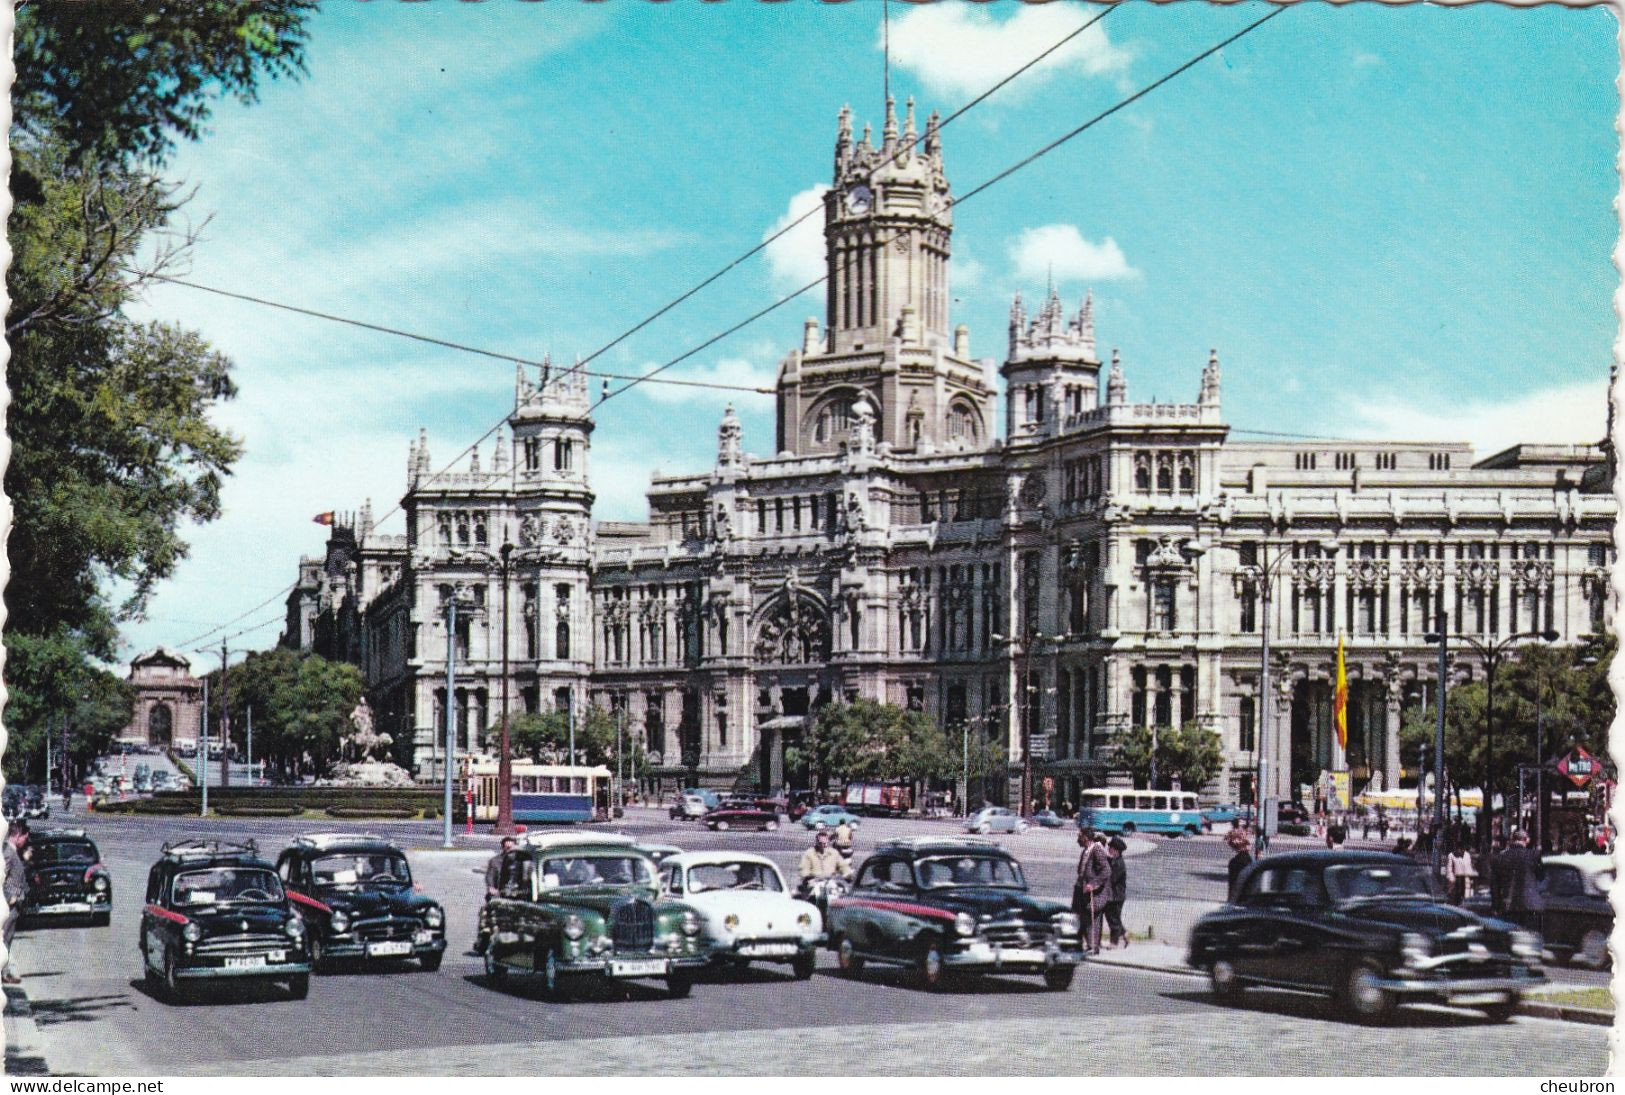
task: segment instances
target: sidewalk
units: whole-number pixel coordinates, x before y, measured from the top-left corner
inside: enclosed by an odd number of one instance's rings
[[[20,986],[4,985],[5,997],[4,1017],[5,1051],[4,1075],[11,1076],[50,1075],[50,1070],[43,1056],[43,1046],[26,991]]]

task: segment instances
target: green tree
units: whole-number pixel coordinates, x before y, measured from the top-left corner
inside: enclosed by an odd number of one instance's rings
[[[529,713],[510,718],[510,743],[515,757],[532,759],[544,763],[566,763],[569,743],[569,725],[566,711],[554,710],[545,712]],[[616,716],[595,705],[578,716],[575,731],[576,762],[585,765],[604,765],[613,771],[616,763]],[[494,751],[500,734],[500,723],[493,723],[487,735],[488,748]],[[628,759],[641,755],[641,746],[634,752],[629,734],[621,740]]]
[[[859,699],[851,703],[834,703],[822,707],[799,741],[786,746],[785,759],[790,768],[807,768],[816,787],[825,788],[836,782],[857,779],[896,779],[919,781],[944,778],[958,770],[958,751],[951,751],[946,735],[928,715],[867,699]]]
[[[1178,729],[1164,728],[1157,732],[1153,748],[1153,733],[1149,728],[1137,727],[1120,737],[1116,763],[1128,770],[1137,788],[1150,786],[1153,754],[1156,760],[1157,790],[1170,788],[1174,779],[1178,779],[1183,790],[1198,791],[1209,783],[1222,768],[1222,752],[1217,735],[1193,721]]]
[[[256,758],[263,758],[268,766],[287,775],[324,774],[339,757],[341,739],[351,731],[350,717],[364,693],[359,669],[351,664],[329,660],[315,653],[280,648],[254,653],[228,671],[228,708],[235,743],[243,744],[247,709],[253,707]],[[212,695],[218,696],[220,675],[218,669],[208,675]]]
[[[9,736],[3,762],[7,781],[40,782],[44,773],[47,733],[60,744],[64,719],[68,728],[69,774],[76,777],[93,758],[105,752],[120,730],[129,724],[133,713],[133,695],[126,682],[93,665],[81,638],[61,629],[48,636],[18,634],[10,639],[6,665],[7,687],[12,691],[5,714]],[[53,751],[55,762],[60,767],[60,756]]]

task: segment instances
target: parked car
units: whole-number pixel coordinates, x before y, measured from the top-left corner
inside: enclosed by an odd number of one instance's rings
[[[731,828],[752,828],[768,831],[778,830],[779,825],[779,815],[776,807],[771,808],[748,802],[723,804],[706,814],[703,820],[706,827],[714,831],[725,831]]]
[[[446,946],[444,910],[437,902],[416,890],[405,854],[392,843],[370,834],[325,833],[298,837],[277,859],[277,872],[307,921],[311,966],[322,973],[343,960],[415,960],[424,971],[439,969]]]
[[[818,804],[819,795],[817,791],[811,790],[796,790],[789,793],[787,807],[787,815],[791,821],[799,821],[807,811]]]
[[[828,828],[833,829],[844,821],[849,825],[855,827],[860,825],[862,819],[848,811],[845,807],[837,804],[824,804],[809,809],[802,817],[800,822],[805,828],[813,830]]]
[[[688,996],[695,971],[711,963],[710,947],[702,936],[702,917],[691,905],[661,897],[654,864],[629,836],[571,831],[528,835],[526,842],[505,853],[499,869],[499,895],[486,904],[491,935],[484,957],[487,977],[496,981],[513,975],[531,978],[545,998],[558,1000],[582,984],[636,978],[663,978],[672,997]]]
[[[38,920],[84,916],[95,926],[109,925],[112,897],[111,875],[102,862],[96,845],[81,828],[33,831],[29,841],[32,853],[29,869],[29,886],[22,910],[24,919]]]
[[[704,817],[708,810],[704,799],[696,795],[680,795],[673,803],[669,810],[669,818],[674,819],[680,819],[689,820]]]
[[[1015,833],[1025,833],[1029,827],[1028,821],[1009,808],[996,806],[987,806],[973,813],[965,820],[965,831],[984,835],[992,832]]]
[[[272,865],[259,857],[255,844],[205,840],[190,840],[163,846],[161,857],[149,873],[139,941],[145,981],[150,988],[174,1000],[182,994],[186,982],[203,979],[246,978],[262,981],[284,981],[295,1000],[307,996],[310,970],[305,921],[293,906]]]
[[[1201,813],[1208,825],[1228,825],[1243,821],[1243,807],[1232,803],[1223,803],[1202,808]]]
[[[1478,1008],[1498,1022],[1514,1014],[1525,991],[1542,981],[1540,940],[1535,934],[1442,902],[1430,883],[1428,868],[1404,857],[1378,852],[1316,851],[1272,855],[1253,864],[1240,879],[1236,901],[1202,917],[1192,931],[1187,962],[1209,973],[1214,995],[1224,1002],[1236,1001],[1248,985],[1265,985],[1331,995],[1353,1016],[1366,1022],[1387,1021],[1401,1002],[1442,1002]]]
[[[1029,820],[1030,824],[1049,829],[1057,829],[1065,826],[1066,821],[1052,810],[1044,809],[1033,814]]]
[[[1079,918],[1063,903],[1031,896],[1019,862],[1009,853],[992,843],[971,838],[921,837],[882,843],[860,868],[850,894],[832,901],[826,923],[827,937],[843,971],[855,975],[870,961],[914,968],[925,987],[940,988],[954,973],[1040,973],[1049,989],[1065,992],[1083,955]]]
[[[1542,929],[1544,945],[1560,965],[1575,961],[1600,969],[1610,964],[1609,943],[1615,918],[1609,896],[1617,872],[1612,857],[1598,854],[1548,856],[1543,860],[1545,901]]]
[[[1307,836],[1311,830],[1311,816],[1309,810],[1299,802],[1283,802],[1278,805],[1277,814],[1278,831],[1284,835]]]
[[[704,803],[707,810],[713,809],[719,805],[722,797],[719,792],[706,788],[683,788],[679,793],[684,796],[692,796],[700,798]]]
[[[704,935],[715,961],[743,966],[754,960],[789,964],[798,980],[810,979],[816,967],[816,948],[823,941],[822,918],[817,906],[794,897],[777,866],[764,856],[726,851],[684,853],[667,859],[659,865],[663,892],[688,903],[703,917]]]

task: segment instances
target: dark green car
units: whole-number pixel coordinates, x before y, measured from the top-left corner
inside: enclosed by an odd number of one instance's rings
[[[694,973],[711,962],[711,951],[701,934],[701,917],[686,904],[660,898],[655,863],[630,837],[596,833],[562,832],[536,835],[504,855],[498,882],[500,894],[489,901],[485,915],[491,934],[485,953],[486,974],[493,981],[517,975],[533,979],[546,999],[560,999],[589,984],[629,979],[663,979],[672,997],[688,996]]]

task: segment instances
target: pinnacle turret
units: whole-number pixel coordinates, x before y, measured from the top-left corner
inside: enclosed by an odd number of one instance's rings
[[[1108,379],[1108,405],[1118,405],[1126,402],[1126,383],[1121,367],[1119,351],[1115,347],[1111,354],[1111,361]]]

